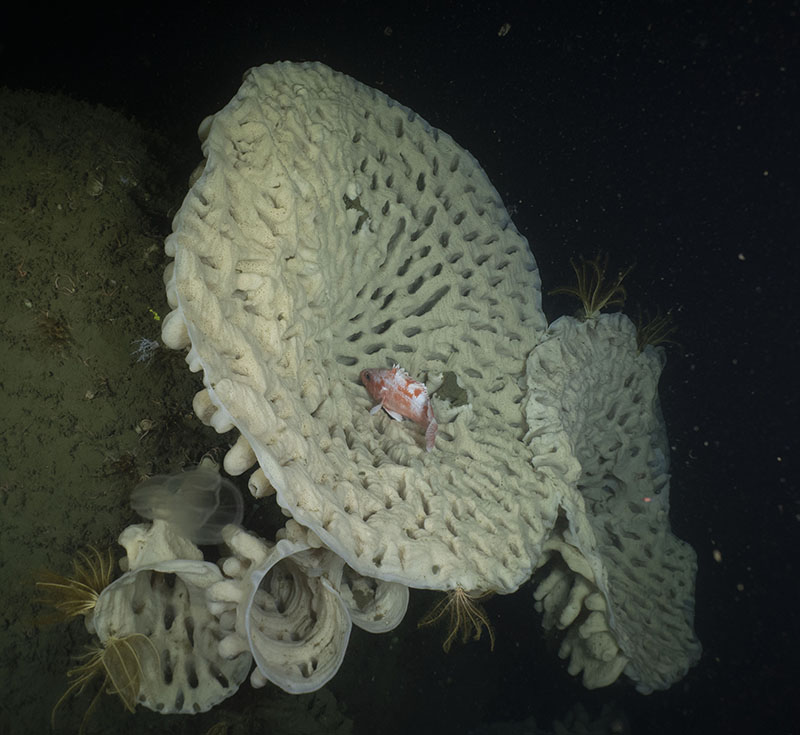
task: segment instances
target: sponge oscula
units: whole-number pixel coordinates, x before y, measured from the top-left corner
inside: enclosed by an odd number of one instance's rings
[[[322,65],[281,63],[250,70],[234,100],[200,127],[206,161],[174,221],[166,252],[175,258],[165,277],[172,311],[162,334],[171,347],[189,347],[189,368],[202,372],[205,389],[194,402],[203,420],[224,431],[234,427],[243,435],[225,462],[226,470],[242,472],[256,460],[282,507],[360,575],[415,587],[510,592],[526,580],[557,515],[558,497],[531,473],[531,450],[524,442],[525,359],[547,324],[541,309],[538,271],[525,239],[517,232],[499,196],[474,158],[446,135],[388,97]],[[434,451],[426,452],[423,431],[410,421],[396,422],[384,413],[369,415],[373,402],[358,377],[362,369],[390,367],[396,363],[429,386],[439,424]]]

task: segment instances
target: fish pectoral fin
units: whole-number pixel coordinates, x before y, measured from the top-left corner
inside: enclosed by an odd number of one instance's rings
[[[436,435],[438,427],[438,424],[435,418],[433,418],[431,413],[431,417],[427,427],[425,436],[426,438],[426,450],[430,452],[434,448]]]
[[[387,409],[384,406],[384,409],[388,415],[392,418],[397,421],[401,421],[405,418],[404,417],[403,415],[391,410]]]
[[[369,410],[370,415],[374,415],[383,407],[382,403],[378,403]]]

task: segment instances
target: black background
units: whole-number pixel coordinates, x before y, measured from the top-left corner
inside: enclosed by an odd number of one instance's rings
[[[278,60],[319,60],[397,98],[476,155],[530,242],[547,289],[571,280],[569,257],[608,252],[615,266],[637,263],[628,280],[629,307],[672,309],[679,330],[660,387],[672,448],[672,524],[698,552],[696,628],[705,650],[701,662],[668,692],[642,697],[624,683],[587,695],[545,644],[526,589],[516,596],[491,600],[488,608],[502,641],[493,655],[468,647],[444,664],[438,646],[410,676],[417,677],[419,695],[403,705],[408,717],[400,729],[425,731],[436,700],[426,696],[426,677],[450,676],[456,696],[462,678],[464,700],[492,692],[480,710],[485,719],[522,719],[532,714],[544,725],[579,698],[593,711],[613,700],[627,712],[634,732],[798,732],[797,558],[798,518],[798,226],[798,3],[726,2],[455,4],[272,3],[223,7],[222,3],[105,6],[94,10],[17,8],[0,23],[0,82],[10,87],[59,92],[122,110],[173,141],[176,167],[184,178],[199,158],[195,128],[233,96],[247,67]],[[574,307],[561,297],[544,297],[550,320]],[[392,691],[367,691],[376,712]],[[471,702],[450,720],[464,732]],[[494,678],[482,690],[480,676]]]

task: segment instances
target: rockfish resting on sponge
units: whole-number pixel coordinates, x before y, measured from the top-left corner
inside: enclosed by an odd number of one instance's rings
[[[414,380],[397,364],[390,369],[366,369],[361,371],[360,376],[361,381],[377,404],[370,411],[371,415],[383,408],[390,417],[399,421],[406,417],[425,428],[426,450],[431,451],[434,445],[438,424],[434,416],[431,401],[424,383]]]

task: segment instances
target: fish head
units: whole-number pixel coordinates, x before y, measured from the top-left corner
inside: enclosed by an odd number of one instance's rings
[[[362,383],[373,398],[379,398],[385,386],[385,381],[382,374],[383,371],[372,369],[363,369],[360,374],[360,379]]]

